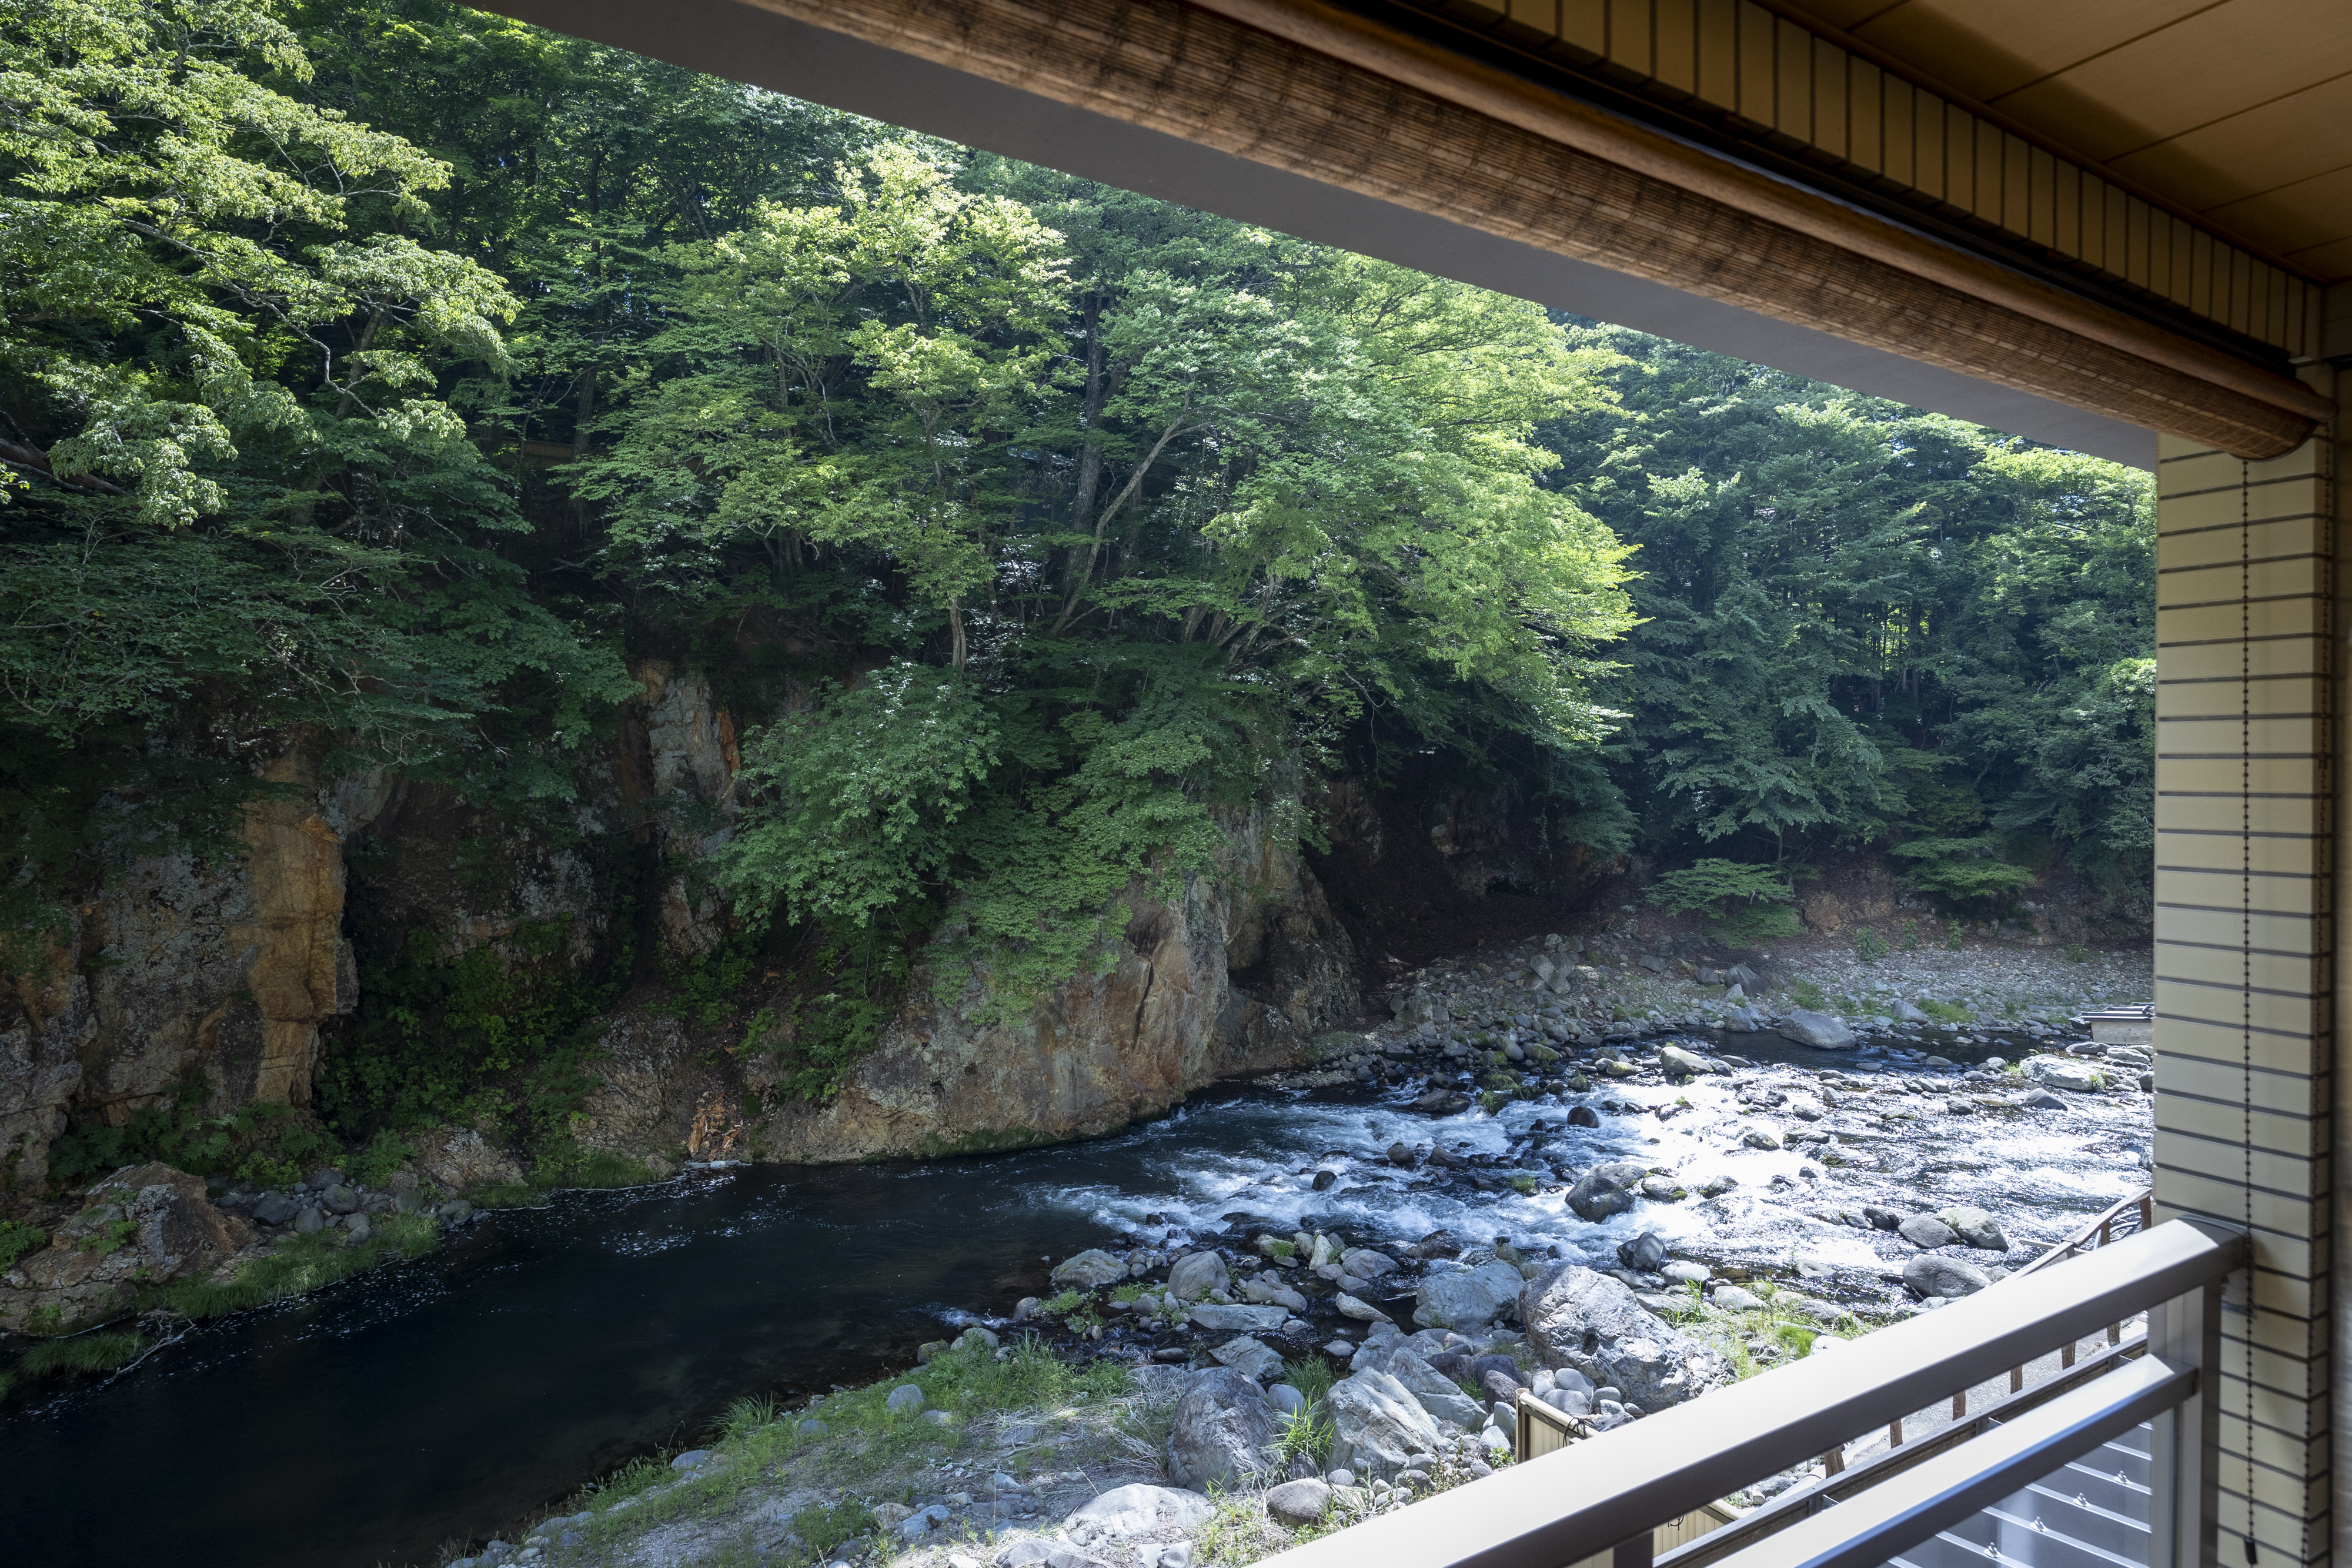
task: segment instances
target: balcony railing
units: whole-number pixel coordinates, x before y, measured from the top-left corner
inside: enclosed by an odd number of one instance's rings
[[[2147,1228],[2135,1199],[2105,1216],[2075,1244],[1988,1290],[1816,1355],[1504,1469],[1493,1477],[1270,1558],[1280,1568],[1567,1568],[1605,1552],[1622,1568],[1868,1568],[1937,1540],[1979,1562],[2042,1558],[1947,1532],[2002,1500],[2029,1492],[2084,1456],[2120,1440],[2146,1474],[2118,1479],[2144,1506],[2135,1551],[2089,1550],[2083,1561],[2199,1568],[2213,1562],[2215,1406],[2201,1379],[2217,1362],[2221,1282],[2247,1259],[2243,1234],[2203,1221],[2177,1220]],[[1746,1486],[1891,1427],[2007,1375],[2011,1391],[1908,1443],[1899,1443],[1658,1556],[1658,1533],[1687,1538],[1690,1518]],[[2021,1370],[2057,1354],[2057,1373],[2025,1388]],[[2076,1356],[2084,1341],[2106,1342],[2087,1359]]]

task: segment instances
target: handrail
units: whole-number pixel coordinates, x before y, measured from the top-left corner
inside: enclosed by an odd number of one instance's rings
[[[1943,1454],[1870,1490],[1847,1505],[1801,1521],[1724,1560],[1725,1568],[1873,1568],[2194,1395],[2200,1373],[2147,1355],[2000,1427],[1967,1449]]]
[[[2153,1228],[2153,1188],[2147,1187],[2116,1203],[2064,1240],[2008,1276],[2012,1280],[2024,1277],[2095,1246],[2104,1247],[2114,1243],[2113,1225],[2127,1209],[2138,1209],[2138,1232]]]
[[[1731,1523],[1700,1536],[1657,1558],[1656,1568],[1705,1568],[1822,1509],[1839,1504],[1894,1476],[1974,1440],[1997,1426],[2035,1409],[2147,1353],[2145,1338],[2107,1349],[2024,1391],[2006,1396],[1936,1432],[1885,1450],[1811,1484],[1795,1487],[1748,1511]]]
[[[1832,1356],[1807,1358],[1496,1474],[1477,1486],[1444,1493],[1376,1521],[1377,1547],[1351,1528],[1269,1558],[1281,1568],[1353,1568],[1370,1554],[1386,1565],[1450,1564],[1464,1568],[1556,1568],[1639,1535],[1785,1467],[1793,1455],[1815,1454],[2157,1304],[2200,1289],[2244,1265],[2244,1234],[2206,1222],[2180,1219],[1858,1339]]]

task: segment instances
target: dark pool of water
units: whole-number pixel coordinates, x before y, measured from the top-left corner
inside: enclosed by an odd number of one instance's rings
[[[100,1391],[71,1394],[0,1422],[0,1557],[28,1564],[315,1565],[432,1563],[445,1540],[478,1537],[640,1452],[695,1438],[727,1401],[747,1390],[814,1388],[874,1376],[942,1332],[941,1309],[1006,1306],[1045,1281],[1044,1256],[1064,1257],[1101,1236],[1082,1208],[1036,1200],[1045,1165],[1063,1182],[1143,1178],[1133,1146],[1112,1145],[927,1166],[733,1172],[625,1194],[562,1194],[548,1208],[496,1214],[435,1255],[310,1299],[203,1328]]]

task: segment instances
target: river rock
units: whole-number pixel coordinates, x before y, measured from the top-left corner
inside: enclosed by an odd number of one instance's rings
[[[1317,1171],[1312,1180],[1311,1185],[1312,1190],[1319,1192],[1328,1190],[1336,1185],[1339,1178],[1337,1173],[1328,1169]]]
[[[285,1225],[299,1212],[293,1200],[281,1193],[269,1193],[259,1199],[254,1207],[253,1217],[259,1223],[274,1226]]]
[[[1362,1280],[1372,1281],[1395,1270],[1399,1266],[1395,1260],[1384,1253],[1367,1249],[1348,1249],[1341,1253],[1340,1261],[1347,1273]]]
[[[1569,1111],[1567,1120],[1569,1125],[1588,1128],[1597,1128],[1601,1124],[1598,1112],[1589,1105],[1579,1104]]]
[[[910,1543],[919,1541],[935,1530],[945,1526],[952,1518],[952,1511],[944,1504],[934,1503],[913,1512],[897,1525],[896,1531],[903,1541]]]
[[[1305,1397],[1299,1389],[1286,1383],[1266,1386],[1263,1395],[1271,1408],[1278,1416],[1286,1417],[1306,1407]]]
[[[1747,1147],[1763,1151],[1777,1151],[1783,1147],[1782,1138],[1778,1130],[1768,1126],[1750,1127],[1743,1133],[1741,1142]]]
[[[1213,1332],[1251,1333],[1274,1332],[1280,1329],[1288,1314],[1284,1307],[1263,1305],[1226,1305],[1204,1303],[1192,1308],[1190,1314],[1192,1322]]]
[[[892,1415],[914,1415],[925,1409],[926,1401],[921,1387],[908,1383],[894,1388],[886,1398],[886,1410]]]
[[[1577,1181],[1568,1196],[1569,1206],[1581,1218],[1594,1224],[1631,1209],[1635,1200],[1631,1190],[1646,1174],[1645,1168],[1629,1162],[1612,1162],[1596,1166]]]
[[[1195,1301],[1207,1297],[1212,1291],[1229,1288],[1230,1275],[1223,1258],[1213,1250],[1189,1253],[1177,1260],[1170,1270],[1167,1285],[1170,1293],[1181,1301]]]
[[[1712,1278],[1712,1270],[1706,1265],[1691,1261],[1676,1260],[1668,1261],[1661,1265],[1658,1271],[1670,1281],[1685,1284],[1694,1283],[1704,1284]]]
[[[1662,1237],[1652,1231],[1645,1231],[1619,1245],[1617,1251],[1620,1261],[1629,1270],[1644,1273],[1654,1272],[1665,1257],[1665,1245]]]
[[[1804,1122],[1818,1122],[1825,1115],[1825,1107],[1822,1102],[1809,1095],[1799,1094],[1789,1097],[1782,1108],[1789,1115]]]
[[[1280,1354],[1255,1339],[1244,1335],[1236,1337],[1213,1348],[1208,1354],[1221,1364],[1234,1369],[1261,1383],[1282,1369],[1282,1359]]]
[[[993,1560],[998,1568],[1111,1568],[1105,1560],[1068,1543],[1043,1537],[1032,1536],[1016,1541],[1001,1551]]]
[[[1984,1271],[1967,1262],[1944,1255],[1923,1255],[1912,1258],[1903,1270],[1903,1283],[1917,1297],[1959,1298],[1984,1289],[1993,1282]]]
[[[1101,1249],[1088,1249],[1067,1259],[1052,1270],[1050,1280],[1055,1285],[1090,1290],[1125,1280],[1128,1275],[1128,1266]]]
[[[1318,1521],[1329,1511],[1332,1501],[1332,1489],[1326,1481],[1315,1479],[1301,1479],[1289,1481],[1272,1489],[1265,1494],[1265,1504],[1268,1515],[1280,1524],[1301,1526]]]
[[[1400,1350],[1391,1354],[1383,1370],[1404,1387],[1432,1417],[1473,1431],[1482,1424],[1483,1413],[1479,1405],[1464,1394],[1458,1384],[1412,1350]]]
[[[1526,1284],[1519,1301],[1523,1327],[1540,1361],[1547,1366],[1573,1368],[1600,1385],[1619,1387],[1625,1399],[1650,1412],[1679,1403],[1707,1387],[1732,1380],[1732,1369],[1724,1355],[1690,1339],[1643,1309],[1623,1283],[1578,1265],[1563,1265]]]
[[[1279,1424],[1256,1383],[1240,1372],[1218,1367],[1191,1377],[1174,1410],[1168,1443],[1167,1473],[1181,1486],[1198,1490],[1214,1484],[1230,1486],[1262,1471],[1268,1463],[1263,1448],[1274,1438]]]
[[[1413,1322],[1424,1328],[1443,1327],[1465,1333],[1485,1326],[1518,1296],[1524,1280],[1517,1268],[1497,1260],[1471,1270],[1433,1274],[1424,1279],[1417,1291]]]
[[[1739,1286],[1733,1284],[1717,1285],[1711,1297],[1713,1304],[1724,1311],[1747,1312],[1760,1311],[1768,1304],[1759,1297]]]
[[[372,1239],[373,1234],[372,1223],[365,1213],[355,1213],[350,1217],[347,1226],[346,1245],[358,1245],[365,1243]]]
[[[1329,1459],[1332,1466],[1349,1469],[1362,1479],[1393,1479],[1415,1456],[1434,1452],[1444,1439],[1428,1413],[1404,1385],[1388,1373],[1363,1370],[1334,1385],[1326,1397],[1335,1432]]]
[[[2092,1092],[2105,1088],[2105,1075],[2096,1068],[2083,1061],[2064,1056],[2043,1055],[2028,1058],[2022,1064],[2024,1074],[2029,1082],[2049,1088],[2074,1092]]]
[[[1279,1305],[1294,1312],[1303,1312],[1308,1304],[1305,1296],[1283,1284],[1278,1277],[1260,1273],[1244,1280],[1239,1289],[1244,1301],[1256,1304]]]
[[[1685,1078],[1707,1074],[1715,1071],[1715,1064],[1681,1046],[1668,1045],[1660,1051],[1660,1061],[1663,1070],[1670,1076]]]
[[[1063,1527],[1080,1546],[1112,1540],[1124,1540],[1197,1528],[1208,1520],[1213,1509],[1208,1499],[1195,1491],[1140,1483],[1119,1487],[1098,1495],[1066,1517]]]
[[[2045,1087],[2036,1087],[2020,1097],[2017,1103],[2024,1108],[2039,1111],[2062,1111],[2067,1108],[2066,1102]]]
[[[1952,1228],[1935,1217],[1927,1215],[1914,1215],[1904,1219],[1897,1228],[1898,1234],[1916,1247],[1927,1250],[1950,1245],[1957,1238]]]
[[[1343,1290],[1335,1293],[1333,1306],[1341,1315],[1360,1322],[1386,1323],[1394,1322],[1389,1314]]]
[[[1780,1023],[1778,1032],[1790,1040],[1820,1049],[1837,1050],[1849,1049],[1857,1043],[1857,1038],[1851,1028],[1835,1017],[1811,1009],[1797,1009],[1789,1013]]]
[[[1861,1211],[1865,1222],[1871,1227],[1884,1230],[1894,1231],[1898,1229],[1906,1217],[1900,1212],[1879,1206],[1864,1204]]]
[[[1975,1249],[2007,1253],[2010,1245],[2000,1227],[1986,1210],[1969,1206],[1957,1206],[1939,1212],[1936,1218],[1951,1229],[1961,1244]]]
[[[321,1205],[331,1213],[338,1215],[350,1215],[360,1207],[361,1197],[350,1187],[337,1181],[324,1188],[320,1195]]]

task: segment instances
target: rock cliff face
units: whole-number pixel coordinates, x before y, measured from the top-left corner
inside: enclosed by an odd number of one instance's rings
[[[256,769],[272,789],[246,807],[232,855],[163,854],[123,862],[78,907],[37,965],[0,990],[0,1207],[23,1211],[47,1187],[53,1146],[71,1119],[123,1128],[143,1108],[184,1107],[214,1116],[258,1101],[310,1106],[325,1054],[361,1049],[341,1020],[364,1009],[353,940],[383,964],[400,956],[443,963],[487,948],[499,965],[553,977],[635,978],[604,1030],[580,1141],[664,1166],[679,1151],[819,1161],[1006,1146],[1102,1133],[1164,1110],[1221,1076],[1293,1065],[1314,1035],[1351,1019],[1360,1008],[1358,953],[1287,833],[1267,808],[1227,813],[1219,863],[1165,905],[1130,889],[1129,921],[1103,973],[1080,975],[1024,1012],[987,1005],[986,975],[971,974],[954,995],[935,994],[936,963],[916,977],[908,1004],[841,1093],[821,1107],[781,1098],[761,1108],[776,1064],[742,1049],[741,1029],[689,1026],[663,1010],[659,978],[726,946],[732,919],[697,866],[732,833],[740,757],[735,722],[701,673],[649,660],[610,746],[574,763],[579,796],[533,821],[497,819],[436,786],[382,772],[322,779],[312,752],[295,745]],[[481,1180],[512,1180],[520,1171],[499,1140],[459,1128],[444,1161]]]
[[[323,1021],[357,1005],[356,965],[341,932],[345,882],[342,833],[327,819],[333,793],[320,791],[307,758],[292,752],[260,768],[263,780],[292,789],[248,805],[239,832],[245,853],[218,862],[190,852],[131,859],[70,915],[70,929],[48,946],[43,964],[0,993],[0,1195],[19,1199],[45,1184],[50,1147],[70,1113],[121,1126],[137,1111],[188,1095],[215,1114],[255,1100],[308,1104]]]
[[[1105,1134],[1170,1108],[1221,1076],[1293,1065],[1317,1032],[1349,1019],[1360,1006],[1353,946],[1297,853],[1268,833],[1265,812],[1229,818],[1222,863],[1166,905],[1129,890],[1130,918],[1109,969],[1069,980],[1023,1017],[987,1023],[985,975],[972,974],[959,995],[941,998],[919,970],[908,1003],[839,1093],[821,1106],[794,1101],[747,1116],[740,1088],[761,1092],[775,1082],[772,1063],[753,1051],[717,1067],[696,1030],[649,1008],[627,1010],[607,1030],[602,1085],[587,1098],[583,1144],[639,1155],[680,1148],[698,1159],[749,1155],[805,1164],[1002,1148]]]

